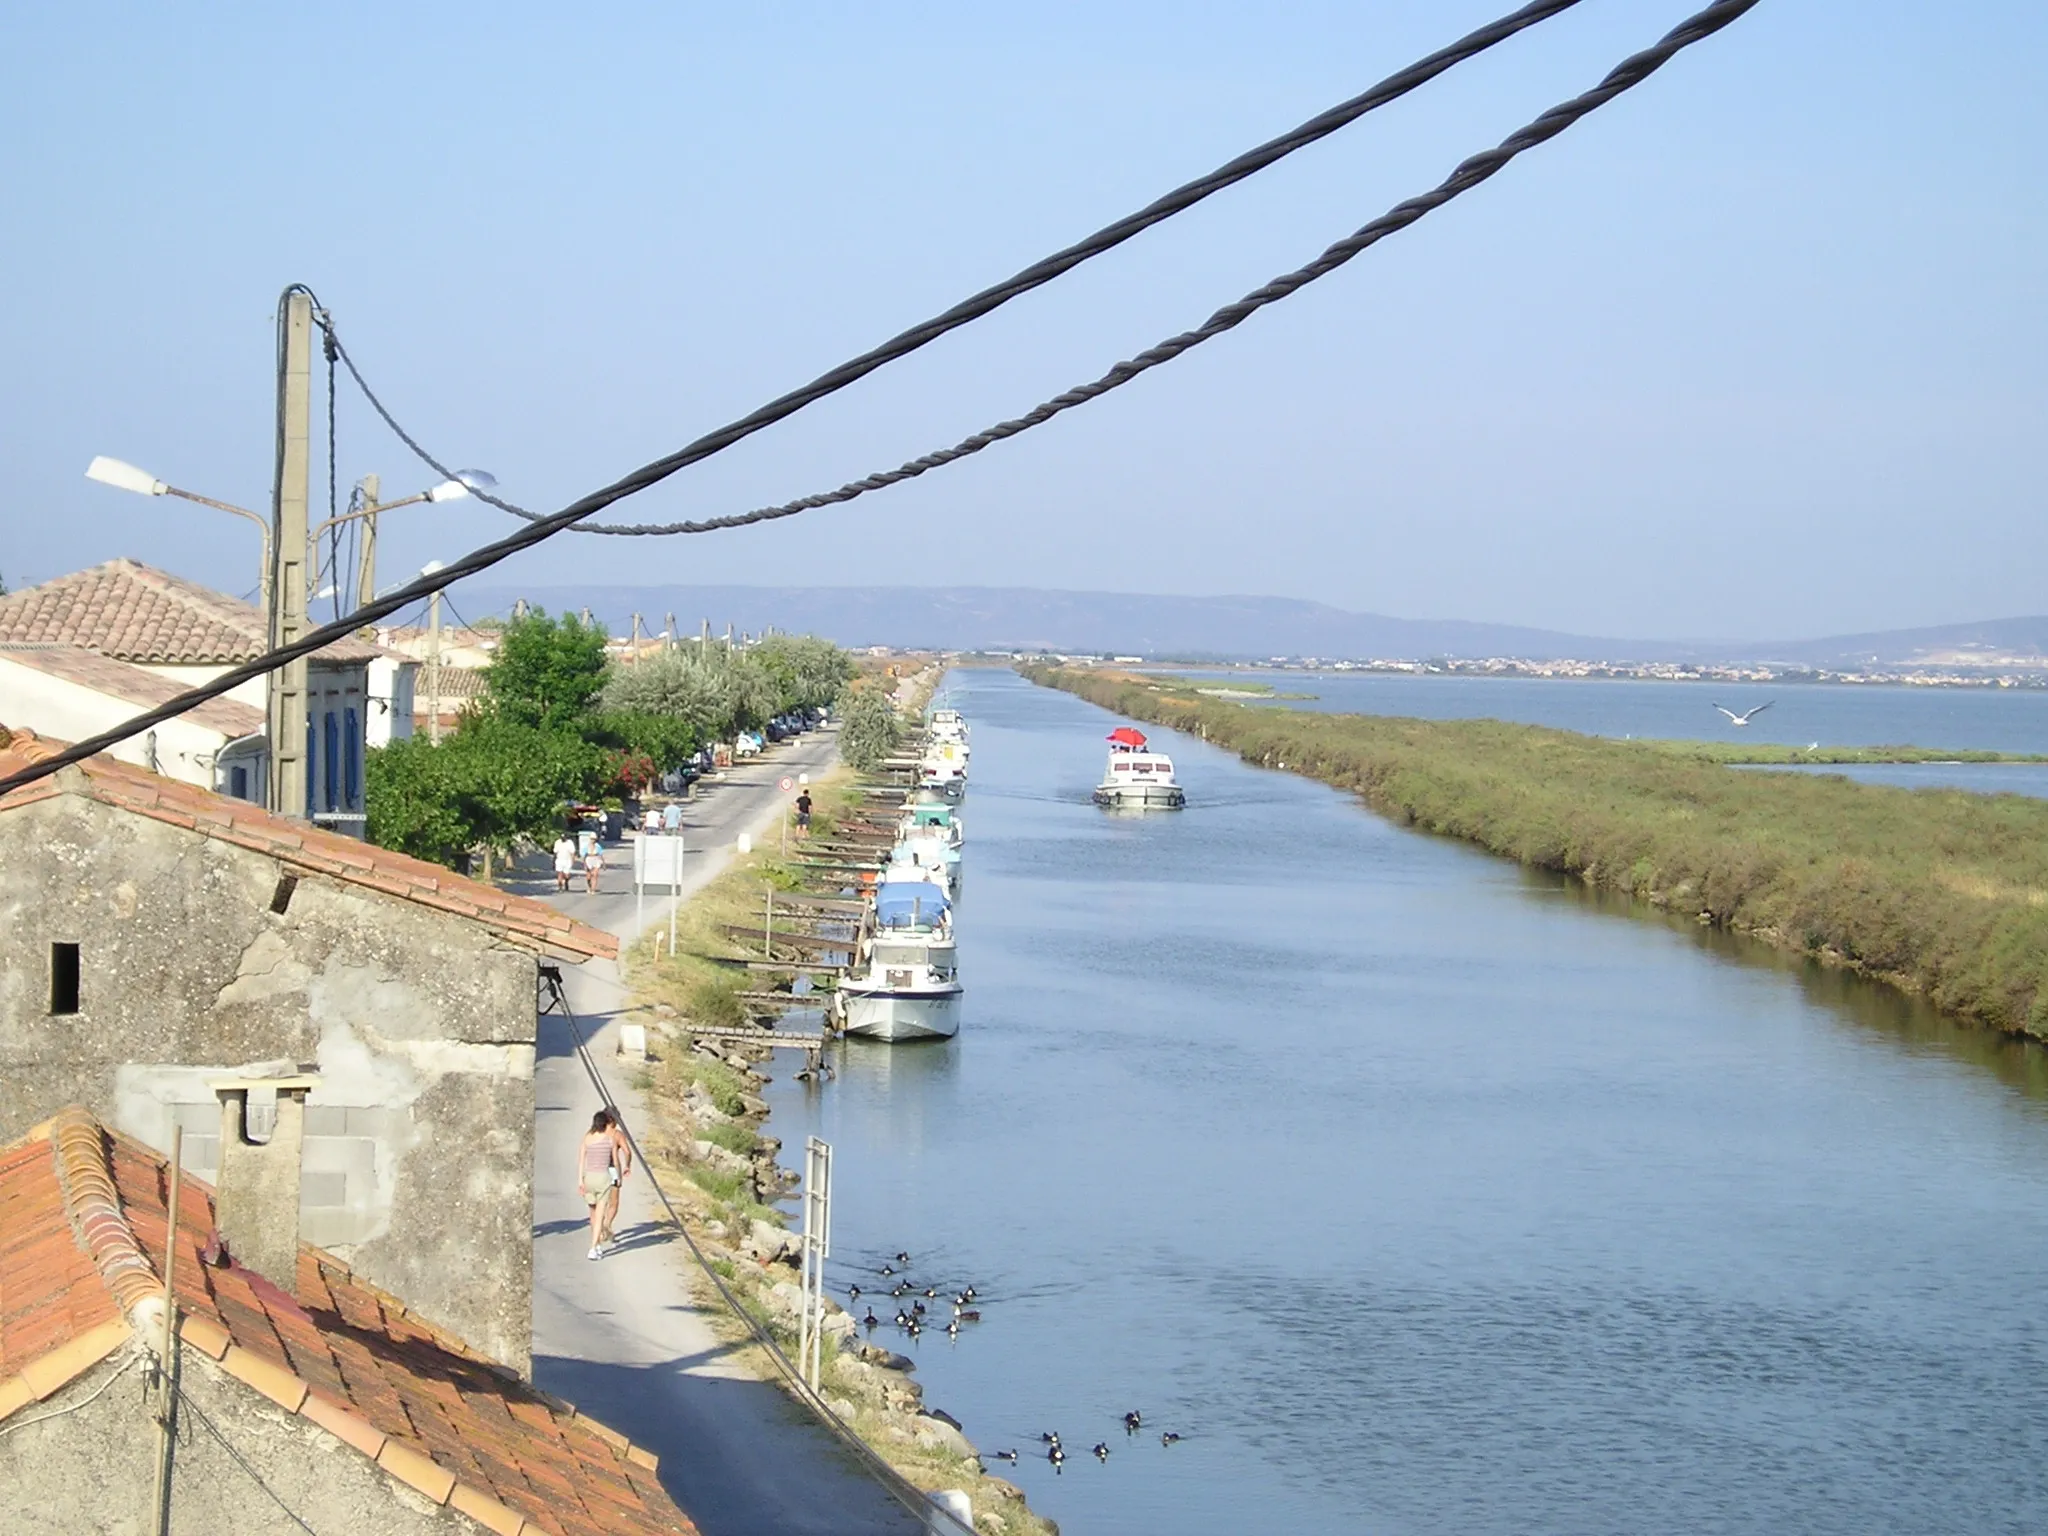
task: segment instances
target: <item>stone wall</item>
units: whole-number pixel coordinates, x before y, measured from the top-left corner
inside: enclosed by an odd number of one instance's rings
[[[323,876],[301,875],[286,893],[278,860],[71,793],[0,814],[0,1139],[14,1137],[67,1103],[82,1103],[111,1124],[167,1152],[173,1122],[185,1125],[188,1166],[210,1180],[218,1166],[219,1111],[210,1081],[307,1069],[321,1078],[307,1102],[300,1231],[429,1320],[524,1373],[530,1356],[535,959],[473,921]],[[77,1012],[51,1013],[52,945],[78,945]]]
[[[250,1466],[237,1464],[187,1409],[176,1444],[171,1487],[171,1536],[302,1536],[305,1529],[362,1536],[451,1536],[481,1528],[402,1485],[365,1457],[228,1377],[203,1354],[184,1350],[181,1387]],[[21,1412],[0,1438],[0,1526],[12,1536],[79,1536],[84,1533],[144,1533],[156,1530],[151,1505],[160,1437],[141,1390],[140,1343],[133,1343],[44,1402]],[[125,1364],[128,1379],[107,1385]],[[38,1423],[26,1422],[43,1413],[59,1415]]]

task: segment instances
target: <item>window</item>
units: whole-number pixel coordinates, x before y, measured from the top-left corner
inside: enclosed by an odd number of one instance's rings
[[[79,1012],[80,990],[80,946],[74,942],[55,942],[51,947],[50,1014],[55,1015],[71,1015]]]
[[[326,810],[331,812],[340,807],[340,775],[339,722],[335,713],[330,709],[323,714],[324,747],[323,778]]]
[[[246,766],[236,765],[230,768],[229,772],[231,797],[242,800],[249,800],[249,772]]]
[[[353,809],[360,801],[361,739],[357,711],[352,707],[344,710],[344,808]]]

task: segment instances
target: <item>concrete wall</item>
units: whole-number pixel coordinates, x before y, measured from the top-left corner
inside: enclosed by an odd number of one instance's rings
[[[322,1079],[307,1102],[301,1233],[483,1352],[525,1371],[530,1349],[535,960],[471,921],[318,876],[301,877],[282,916],[270,911],[284,867],[269,857],[69,794],[0,814],[0,1139],[17,1135],[68,1102],[81,1102],[121,1129],[167,1151],[174,1120],[187,1128],[188,1161],[209,1180],[217,1166],[219,1115],[210,1080],[310,1068]],[[79,1012],[50,1013],[51,945],[80,945]]]
[[[133,1343],[44,1402],[22,1409],[5,1427],[54,1410],[76,1410],[0,1436],[0,1527],[13,1536],[150,1536],[158,1434],[139,1387],[146,1367],[139,1362],[99,1397],[85,1401],[142,1348]],[[324,1431],[278,1407],[226,1374],[198,1351],[182,1351],[182,1385],[189,1397],[275,1494],[313,1530],[363,1536],[467,1536],[482,1529],[466,1517],[430,1502]],[[171,1536],[303,1536],[303,1531],[186,1409],[173,1457]]]

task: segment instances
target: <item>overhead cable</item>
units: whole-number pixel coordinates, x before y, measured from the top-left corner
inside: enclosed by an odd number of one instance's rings
[[[847,364],[579,500],[392,592],[365,604],[344,619],[313,630],[119,725],[0,779],[0,793],[47,776],[352,634],[356,630],[470,575],[479,573],[688,466],[710,457],[938,335],[927,325]],[[1754,7],[1758,0],[1718,0],[1616,68],[1595,88],[1545,113],[1492,150],[1466,160],[1433,192],[1408,200],[1301,267],[1218,311],[1200,326],[1119,364],[1097,380],[1055,397],[1025,415],[873,480],[876,485],[893,483],[967,455],[1096,397],[1224,332],[1352,259],[1358,253],[1488,179],[1517,156],[1546,141],[1648,77],[1678,52],[1717,32]],[[673,525],[666,532],[696,533],[760,523],[864,493],[865,485],[780,507]],[[403,433],[408,446],[439,473],[450,473]],[[474,490],[480,499],[527,518],[535,515]],[[344,349],[342,363],[362,382]]]

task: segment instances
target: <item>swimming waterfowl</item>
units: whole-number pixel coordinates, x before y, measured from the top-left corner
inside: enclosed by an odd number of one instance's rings
[[[895,1316],[894,1321],[899,1328],[908,1326],[911,1320],[910,1316],[903,1310],[899,1308]]]
[[[1179,1442],[1183,1438],[1178,1432],[1163,1432],[1161,1436],[1161,1444],[1164,1446]]]
[[[1007,1462],[1014,1463],[1018,1460],[1018,1452],[1014,1449],[995,1451],[994,1459]]]
[[[947,1323],[945,1331],[949,1338],[957,1339],[960,1332],[960,1324],[957,1318]]]
[[[1102,1442],[1097,1442],[1091,1449],[1099,1462],[1106,1462],[1110,1453],[1107,1444]]]
[[[1057,1431],[1051,1432],[1042,1432],[1039,1438],[1044,1443],[1051,1445],[1055,1445],[1059,1444],[1060,1438]]]
[[[849,1285],[848,1297],[849,1301],[857,1301],[862,1293],[861,1288],[858,1284]]]
[[[879,1320],[870,1306],[862,1320],[864,1327],[871,1330],[879,1325]]]
[[[879,1271],[880,1275],[886,1277],[893,1276],[896,1272],[892,1265],[884,1264]]]
[[[914,1301],[911,1310],[914,1316],[923,1317],[927,1311],[924,1305],[921,1301]]]
[[[898,1252],[895,1256],[896,1263],[908,1265],[911,1261],[911,1256],[906,1252]]]
[[[1127,1433],[1135,1433],[1142,1425],[1142,1416],[1139,1410],[1132,1410],[1124,1413],[1123,1420]]]
[[[1061,1447],[1056,1442],[1048,1449],[1047,1458],[1050,1463],[1054,1465],[1056,1472],[1063,1471],[1064,1453]]]
[[[956,1320],[961,1321],[977,1322],[981,1320],[981,1311],[974,1309],[962,1309],[956,1308]]]

